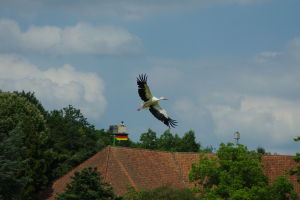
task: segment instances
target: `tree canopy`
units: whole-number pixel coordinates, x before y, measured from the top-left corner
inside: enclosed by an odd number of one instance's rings
[[[129,146],[138,148],[156,150],[164,151],[177,152],[200,152],[213,153],[214,149],[214,148],[208,146],[205,148],[202,147],[201,143],[197,143],[196,140],[195,133],[193,130],[187,131],[181,139],[178,135],[178,134],[173,135],[170,131],[170,129],[167,129],[159,138],[156,136],[156,132],[155,132],[149,128],[147,132],[146,133],[142,133],[140,137],[140,141],[135,144],[132,142],[128,142]]]
[[[70,178],[74,180],[69,183],[68,182],[64,193],[59,193],[58,197],[55,198],[58,200],[96,200],[113,199],[118,200],[116,199],[121,199],[123,198],[117,196],[113,191],[113,187],[105,188],[103,187],[111,185],[107,182],[100,182],[103,177],[100,177],[101,173],[97,171],[97,167],[93,168],[89,167],[87,168],[82,169],[81,173],[77,171],[75,171],[74,175],[76,175]]]
[[[36,194],[42,190],[46,185],[48,181],[47,177],[45,174],[47,170],[46,162],[43,158],[42,150],[43,150],[48,138],[48,131],[44,117],[38,108],[34,104],[30,103],[27,99],[23,97],[19,97],[16,93],[4,92],[0,91],[0,118],[2,121],[2,130],[9,138],[9,133],[16,128],[17,124],[21,121],[21,127],[22,131],[25,135],[24,140],[24,145],[26,148],[27,154],[22,157],[21,160],[25,160],[29,159],[25,169],[18,172],[17,179],[24,177],[30,176],[33,181],[27,183],[25,187],[23,187],[20,196],[16,199],[20,199],[37,198]]]
[[[170,187],[170,184],[167,184],[153,189],[152,190],[146,187],[143,188],[137,191],[135,189],[133,186],[127,185],[125,186],[127,191],[125,192],[123,200],[197,200],[195,193],[188,188],[181,188],[183,189],[174,188]]]
[[[53,110],[48,114],[47,119],[47,125],[51,132],[48,143],[49,148],[51,148],[53,152],[52,157],[48,159],[51,171],[48,172],[48,176],[51,182],[55,180],[74,168],[82,162],[90,157],[105,147],[104,141],[100,142],[99,133],[95,131],[94,126],[89,124],[82,114],[79,109],[74,108],[73,106],[69,105],[69,107],[64,108],[60,110]]]
[[[289,171],[285,171],[285,173],[289,173],[291,175],[297,175],[297,180],[300,184],[300,166],[299,164],[295,170],[293,169],[289,169]],[[296,153],[296,156],[292,158],[295,162],[299,163],[300,161],[300,153]],[[300,136],[297,136],[297,138],[294,138],[294,141],[300,141]]]
[[[6,199],[11,199],[17,195],[19,195],[22,188],[30,181],[31,181],[30,176],[16,178],[17,174],[20,170],[25,170],[26,165],[30,159],[19,160],[26,155],[26,147],[23,146],[24,142],[23,140],[25,136],[22,132],[20,124],[19,122],[15,129],[8,133],[9,136],[2,132],[1,127],[2,124],[0,119],[0,189],[0,194]]]
[[[284,176],[279,176],[271,186],[268,185],[268,176],[265,175],[263,171],[264,166],[261,162],[262,158],[262,153],[257,154],[255,151],[251,151],[248,155],[248,149],[239,143],[238,148],[234,148],[232,143],[227,143],[227,145],[221,142],[219,150],[216,152],[217,158],[210,157],[210,159],[204,156],[204,153],[201,153],[199,163],[192,163],[192,169],[189,174],[189,182],[195,182],[195,187],[194,189],[207,199],[260,199],[269,200],[278,199],[289,199],[285,194],[290,194],[292,199],[298,199],[298,194],[295,192],[293,184]],[[197,185],[201,187],[196,187]]]

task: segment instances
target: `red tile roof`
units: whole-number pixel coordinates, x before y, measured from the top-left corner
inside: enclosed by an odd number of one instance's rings
[[[172,186],[179,188],[184,188],[185,186],[189,188],[193,187],[194,183],[189,183],[188,179],[188,175],[191,169],[191,163],[199,162],[199,153],[173,152],[169,152],[123,147],[118,147],[108,146],[69,172],[49,186],[45,191],[40,199],[45,200],[52,200],[58,191],[58,193],[64,192],[65,187],[68,182],[72,181],[71,176],[74,176],[74,171],[80,171],[84,168],[89,166],[98,167],[98,171],[102,172],[103,181],[109,182],[114,188],[114,192],[119,195],[123,195],[126,190],[124,187],[127,183],[131,185],[137,190],[145,186],[145,184],[152,188],[158,187],[168,183]],[[268,175],[270,184],[274,183],[274,178],[280,175],[284,175],[282,170],[291,168],[296,169],[297,164],[292,159],[293,156],[269,155],[263,157],[262,161],[264,164],[265,168],[264,172]],[[296,175],[292,176],[286,175],[295,186],[297,193],[300,194],[299,185]],[[211,156],[216,157],[216,154],[206,154],[206,156]]]

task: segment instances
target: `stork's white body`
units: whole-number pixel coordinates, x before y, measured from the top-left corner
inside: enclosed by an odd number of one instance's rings
[[[140,108],[144,109],[148,109],[151,105],[155,105],[159,100],[163,100],[165,98],[163,97],[162,97],[159,99],[155,97],[153,97],[146,102],[142,102],[141,105],[142,107]]]

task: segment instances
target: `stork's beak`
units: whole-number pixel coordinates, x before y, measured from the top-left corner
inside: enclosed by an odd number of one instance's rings
[[[169,100],[165,98],[164,98],[164,100]]]

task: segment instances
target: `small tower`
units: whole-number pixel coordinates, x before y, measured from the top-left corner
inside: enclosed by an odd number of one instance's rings
[[[111,125],[109,131],[110,129],[110,135],[114,135],[113,146],[115,146],[115,138],[117,138],[117,140],[128,140],[128,135],[130,134],[126,133],[126,127],[123,121],[122,120],[121,124],[117,125]]]
[[[236,142],[236,147],[238,147],[238,141],[240,138],[240,133],[239,132],[235,132],[234,135]]]

